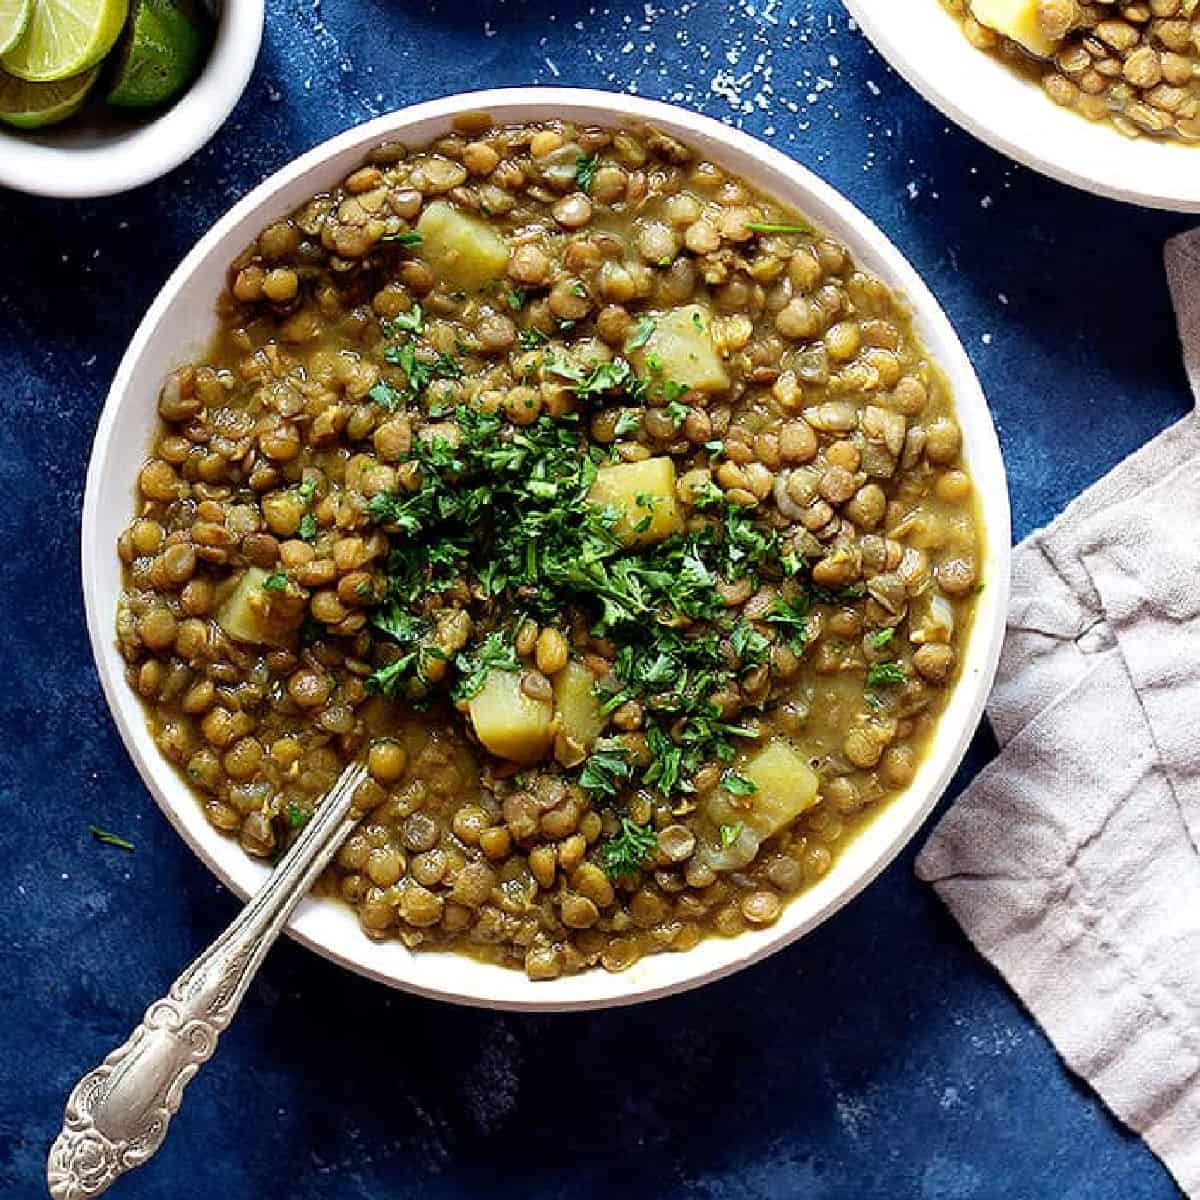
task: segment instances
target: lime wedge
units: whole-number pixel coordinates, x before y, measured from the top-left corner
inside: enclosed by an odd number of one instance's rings
[[[133,0],[132,16],[115,61],[114,84],[107,98],[111,105],[126,107],[148,107],[165,103],[181,92],[197,74],[208,41],[207,32],[193,16],[174,0]]]
[[[0,66],[10,74],[32,82],[53,82],[80,74],[101,61],[118,38],[128,16],[128,0],[35,0],[26,31],[20,41],[0,59]]]
[[[60,122],[73,115],[81,106],[100,74],[100,67],[65,80],[49,83],[31,83],[0,71],[0,121],[19,128],[34,129]]]
[[[33,0],[0,0],[0,56],[11,49],[21,38],[25,32],[31,15]]]

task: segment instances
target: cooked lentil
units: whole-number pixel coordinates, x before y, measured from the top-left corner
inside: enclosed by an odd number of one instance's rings
[[[1139,0],[1138,4],[1115,0],[1028,0],[1033,38],[1045,52],[1044,57],[977,18],[977,0],[941,0],[960,22],[971,45],[994,55],[1031,80],[1039,82],[1051,100],[1093,121],[1107,121],[1127,137],[1153,136],[1190,142],[1200,139],[1200,0]]]
[[[341,185],[273,225],[232,265],[212,351],[164,381],[157,443],[139,475],[139,510],[117,546],[126,571],[116,634],[160,747],[187,774],[210,821],[260,858],[279,854],[351,757],[365,756],[371,777],[358,796],[363,815],[322,886],[355,907],[367,936],[463,951],[546,979],[596,966],[622,971],[643,955],[774,922],[786,900],[828,873],[835,853],[888,797],[908,785],[952,688],[975,604],[982,536],[948,388],[886,284],[856,267],[848,251],[678,141],[650,128],[498,127],[478,116],[424,150],[385,145]]]

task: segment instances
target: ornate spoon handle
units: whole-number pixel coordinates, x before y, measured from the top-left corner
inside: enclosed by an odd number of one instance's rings
[[[220,1034],[229,1026],[256,971],[293,910],[328,863],[357,820],[351,805],[358,786],[366,777],[365,767],[348,767],[262,887],[229,926],[174,982],[167,996],[152,1004],[130,1038],[76,1084],[67,1102],[63,1127],[49,1151],[46,1178],[52,1200],[82,1200],[105,1192],[121,1175],[147,1161],[159,1148],[180,1105],[183,1089],[214,1051]]]

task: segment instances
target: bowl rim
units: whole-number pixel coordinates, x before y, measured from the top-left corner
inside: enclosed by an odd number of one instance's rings
[[[886,62],[945,117],[1005,156],[1054,180],[1101,197],[1152,209],[1189,213],[1200,212],[1200,170],[1188,170],[1185,155],[1200,159],[1200,147],[1152,138],[1127,139],[1107,123],[1094,123],[1053,103],[1042,92],[991,56],[972,47],[937,0],[907,0],[903,3],[878,3],[873,0],[842,0],[851,17]],[[934,41],[925,44],[913,36],[914,31],[934,32]]]
[[[673,105],[594,89],[541,88],[500,89],[459,94],[405,108],[350,129],[300,156],[268,178],[217,221],[174,271],[144,316],[116,373],[98,424],[87,474],[81,526],[82,583],[89,638],[106,702],[130,757],[155,801],[198,857],[242,900],[261,883],[268,870],[208,824],[195,798],[152,742],[139,699],[126,682],[113,630],[116,597],[97,586],[107,556],[116,561],[112,541],[98,532],[105,515],[105,469],[114,445],[114,432],[140,361],[194,272],[219,253],[222,267],[243,247],[223,244],[245,226],[256,229],[291,209],[279,206],[280,194],[303,183],[309,194],[341,178],[330,167],[425,122],[444,129],[457,113],[484,110],[503,122],[561,117],[606,126],[623,119],[650,122],[717,154],[752,165],[789,189],[796,203],[850,245],[857,259],[879,272],[906,302],[926,344],[938,343],[937,365],[950,377],[985,520],[986,587],[981,594],[959,682],[913,786],[894,799],[835,862],[835,870],[789,905],[776,925],[729,939],[710,938],[683,954],[649,955],[621,975],[595,970],[553,981],[532,982],[522,973],[445,952],[408,952],[398,940],[374,942],[364,936],[348,907],[306,897],[288,922],[288,935],[339,965],[393,987],[437,999],[493,1009],[542,1012],[593,1009],[644,1002],[720,979],[781,949],[824,921],[868,885],[906,845],[944,793],[979,723],[1001,651],[1009,586],[1010,514],[1006,479],[995,427],[973,368],[950,322],[920,277],[890,240],[849,201],[794,160],[738,130]],[[840,869],[874,828],[884,831],[870,839],[881,843],[853,871]],[[133,510],[130,478],[117,489],[109,508],[123,496],[122,527]],[[952,710],[958,717],[953,729],[945,723]]]
[[[93,199],[128,191],[165,175],[201,149],[228,118],[247,87],[257,59],[264,28],[265,0],[226,0],[209,54],[199,75],[177,101],[159,115],[130,131],[116,143],[102,142],[95,145],[56,145],[37,140],[41,131],[20,132],[0,126],[0,186],[34,195],[57,199]]]

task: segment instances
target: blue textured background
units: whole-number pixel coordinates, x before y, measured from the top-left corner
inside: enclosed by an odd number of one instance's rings
[[[179,968],[229,920],[236,906],[176,838],[144,792],[112,729],[87,649],[78,581],[77,530],[86,457],[100,403],[125,343],[170,269],[227,204],[297,153],[367,117],[420,99],[491,84],[562,83],[638,90],[739,123],[815,168],[881,223],[932,284],[972,354],[996,412],[1021,536],[1189,407],[1161,267],[1161,243],[1187,219],[1121,208],[1038,178],[950,128],[873,55],[835,0],[647,5],[630,1],[269,0],[266,42],[248,93],[211,146],[169,178],[126,197],[65,205],[0,192],[0,801],[0,1189],[5,1197],[38,1197],[45,1151],[75,1077],[118,1041]],[[287,942],[275,951],[218,1056],[192,1086],[167,1151],[119,1189],[123,1197],[338,1200],[497,1196],[845,1200],[1163,1200],[1177,1194],[1165,1171],[1065,1071],[1047,1041],[914,876],[908,852],[860,899],[809,939],[734,980],[635,1011],[534,1019],[454,1009],[392,993],[342,972]],[[91,821],[133,838],[135,854],[99,846],[86,834]],[[985,731],[976,739],[963,779],[995,750]]]

